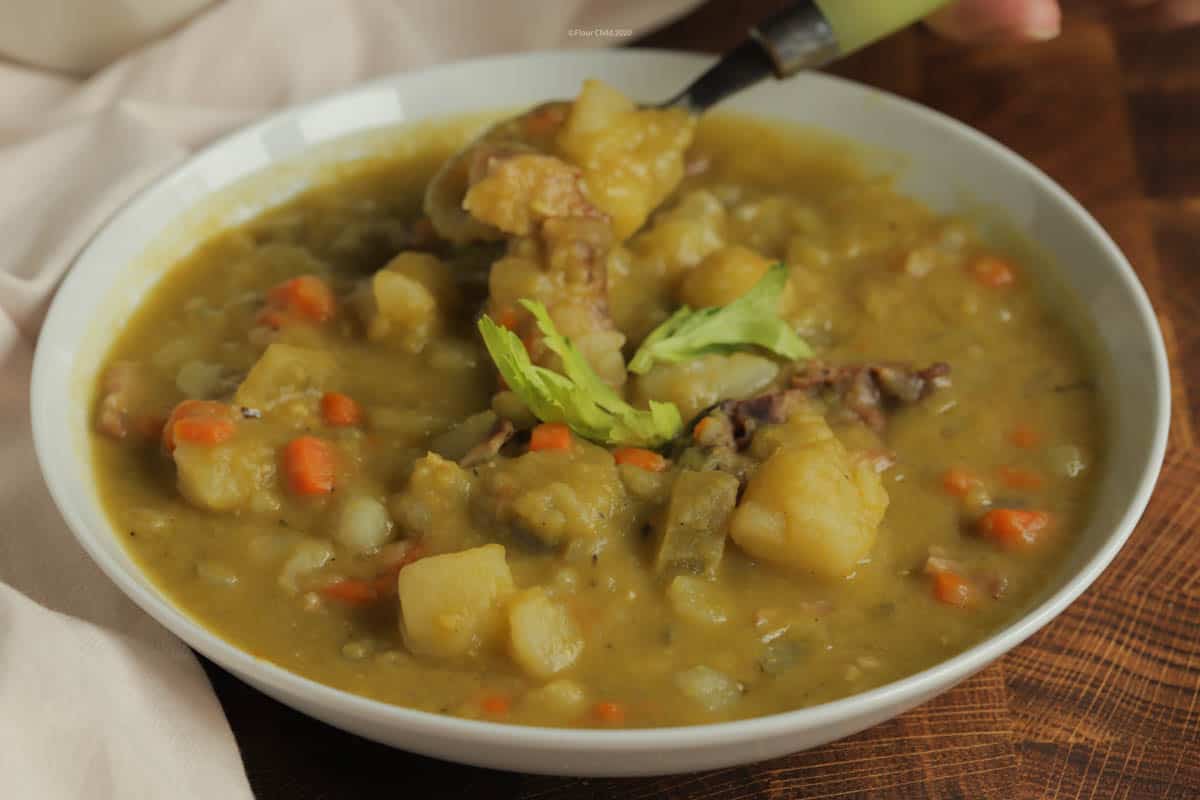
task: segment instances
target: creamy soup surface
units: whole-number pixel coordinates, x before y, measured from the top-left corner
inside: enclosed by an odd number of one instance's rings
[[[453,121],[404,133],[405,147],[344,168],[339,177],[208,241],[171,269],[124,328],[95,391],[95,473],[110,515],[143,570],[188,614],[244,650],[327,685],[403,706],[472,718],[569,727],[641,727],[702,723],[765,715],[833,700],[906,676],[959,653],[1017,617],[1060,568],[1084,523],[1103,442],[1093,372],[1069,325],[1034,291],[1033,264],[990,245],[968,221],[936,214],[862,168],[851,148],[806,132],[731,114],[695,121],[677,111],[640,111],[609,87],[589,81],[576,101],[542,106],[473,140],[478,126]]]

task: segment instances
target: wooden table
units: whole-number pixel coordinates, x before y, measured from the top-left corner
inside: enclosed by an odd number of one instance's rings
[[[639,780],[573,780],[495,772],[438,762],[375,745],[306,718],[265,697],[205,662],[244,754],[250,780],[259,798],[467,797],[472,798],[794,798],[907,797],[958,798],[1200,798],[1200,542],[1191,539],[1200,526],[1200,454],[1194,429],[1200,405],[1200,29],[1161,34],[1072,12],[1060,40],[1037,46],[960,48],[913,29],[862,53],[835,71],[906,96],[953,115],[1004,142],[1062,183],[1102,222],[1130,258],[1153,299],[1173,361],[1174,416],[1166,467],[1146,516],[1114,564],[1088,592],[1052,624],[993,666],[949,693],[893,721],[826,747],[761,764],[695,775]],[[645,41],[653,46],[714,51],[728,47],[778,0],[717,0]]]

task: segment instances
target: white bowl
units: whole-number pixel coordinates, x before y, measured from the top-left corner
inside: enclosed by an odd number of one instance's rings
[[[312,104],[281,113],[218,142],[148,189],[113,218],[83,252],[56,297],[40,336],[32,384],[33,425],[39,460],[54,499],[77,538],[108,576],[143,609],[197,650],[275,699],[341,728],[409,751],[488,767],[543,773],[601,776],[663,774],[751,762],[815,746],[857,732],[909,709],[973,674],[1048,623],[1093,582],[1122,546],[1146,506],[1164,454],[1169,418],[1169,382],[1165,352],[1150,304],[1133,271],[1107,234],[1064,190],[1015,154],[960,123],[906,101],[842,80],[815,74],[761,86],[730,101],[729,108],[806,123],[901,156],[904,189],[940,209],[952,208],[971,186],[987,187],[987,201],[1058,262],[1055,279],[1082,326],[1093,330],[1109,436],[1092,518],[1060,574],[1021,618],[974,647],[913,676],[836,702],[755,719],[702,726],[620,731],[535,728],[459,719],[383,704],[313,682],[239,650],[194,622],[144,577],[126,553],[102,508],[91,472],[89,390],[121,322],[171,262],[207,232],[273,204],[319,176],[321,166],[371,150],[388,138],[387,126],[467,111],[520,106],[573,95],[586,77],[599,77],[646,101],[666,97],[710,63],[702,57],[635,50],[526,54],[458,64],[388,78]]]

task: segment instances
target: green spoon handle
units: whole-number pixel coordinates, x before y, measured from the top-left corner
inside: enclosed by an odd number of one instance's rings
[[[922,18],[948,2],[948,0],[799,0],[788,5],[752,29],[749,35],[768,53],[777,77],[786,77],[802,69],[822,66],[880,39]]]
[[[802,70],[822,67],[925,16],[949,0],[795,0],[750,30],[748,39],[729,52],[676,96],[657,106],[683,108],[692,113],[701,113],[730,95],[771,77],[784,78]]]
[[[941,6],[946,5],[948,0],[814,0],[827,19],[837,40],[841,55],[848,54],[868,45],[927,16]]]

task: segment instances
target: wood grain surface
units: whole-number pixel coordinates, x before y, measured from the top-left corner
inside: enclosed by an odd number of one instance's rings
[[[819,749],[752,766],[685,776],[640,780],[579,780],[517,775],[447,764],[378,746],[310,720],[259,694],[205,661],[240,744],[252,785],[262,800],[389,796],[558,799],[671,797],[749,800],[787,798],[1200,798],[1200,542],[1200,455],[1195,432],[1200,396],[1200,29],[1164,33],[1096,15],[1073,3],[1061,39],[1036,46],[959,47],[915,28],[859,54],[837,72],[903,95],[953,115],[1007,144],[1056,178],[1100,220],[1133,262],[1156,307],[1172,358],[1174,413],[1167,464],[1148,511],[1129,543],[1098,582],[1053,623],[992,667],[947,694],[893,721]],[[716,0],[643,42],[658,47],[714,51],[728,47],[778,0]]]

